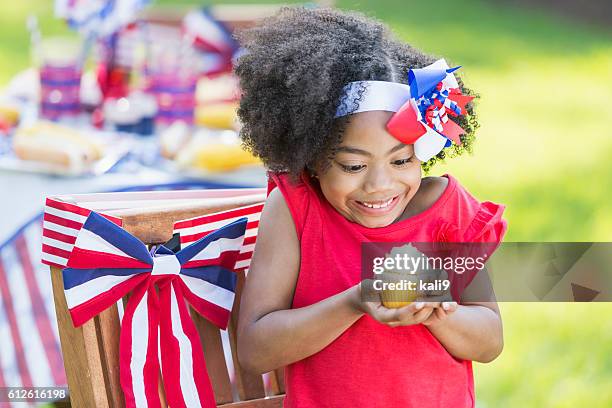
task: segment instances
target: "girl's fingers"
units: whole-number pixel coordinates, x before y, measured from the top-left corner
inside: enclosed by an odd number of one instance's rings
[[[372,310],[371,316],[381,323],[386,323],[395,322],[399,321],[402,314],[398,310],[400,309],[389,309],[382,306]]]
[[[390,318],[385,321],[409,321],[418,319],[422,316],[431,314],[432,310],[441,306],[439,302],[415,302],[403,307],[395,309],[387,309],[395,312],[389,315]],[[425,314],[421,312],[426,311]]]
[[[430,307],[427,307],[414,314],[414,320],[419,323],[425,320],[433,313],[435,309]]]
[[[442,309],[448,313],[451,313],[457,310],[458,306],[457,302],[442,302]]]
[[[425,307],[420,309],[414,314],[409,314],[406,312],[398,316],[398,320],[390,322],[398,325],[406,325],[417,324],[422,322],[426,320],[433,312],[434,308],[429,307]]]
[[[446,319],[446,312],[441,308],[436,308],[428,318],[424,321],[421,323],[427,326],[433,325],[437,323]]]
[[[420,323],[428,318],[435,311],[441,310],[446,306],[446,311],[453,311],[456,306],[456,302],[428,302],[420,301],[398,308],[390,309],[385,307],[379,303],[371,309],[369,314],[379,322],[390,325],[392,327],[402,325]],[[446,312],[441,315],[446,317]]]
[[[420,301],[431,302],[439,302],[437,303],[443,302],[447,302],[451,300],[449,299],[452,299],[449,294],[445,294],[441,295],[432,295],[420,298],[419,299]]]
[[[386,308],[382,305],[372,312],[372,316],[377,320],[383,323],[395,322],[404,321],[410,319],[416,313],[421,310],[425,307],[425,302],[416,302],[400,308]]]
[[[419,302],[414,302],[406,306],[396,309],[399,315],[405,316],[403,315],[413,314],[413,315],[417,313],[421,310],[428,308],[433,308],[440,307],[440,302],[433,302],[417,301]]]
[[[415,305],[411,310],[410,305],[399,309],[394,309],[396,312],[396,316],[391,320],[384,322],[386,324],[391,327],[395,327],[422,323],[428,325],[437,323],[446,319],[450,313],[454,312],[458,307],[457,302],[444,302],[440,303],[436,302],[422,302],[423,304],[422,308],[417,309]],[[410,312],[416,310],[411,316]]]
[[[384,323],[391,327],[403,326],[417,324],[421,323],[425,321],[433,314],[435,309],[430,307],[426,307],[419,310],[414,314],[403,317],[398,320],[394,320],[390,321]]]

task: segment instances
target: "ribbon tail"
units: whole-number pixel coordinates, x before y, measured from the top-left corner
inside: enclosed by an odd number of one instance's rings
[[[174,408],[194,408],[198,407],[209,408],[216,407],[213,389],[208,376],[201,342],[195,326],[190,315],[180,286],[173,283],[161,286],[159,291],[160,301],[160,341],[162,364],[162,373],[168,404]]]
[[[443,130],[442,134],[452,141],[457,145],[461,145],[460,135],[465,134],[465,132],[461,127],[451,120],[448,120],[443,126]]]
[[[457,104],[461,110],[461,115],[465,115],[467,112],[465,106],[469,103],[474,99],[474,96],[467,95],[463,95],[460,93],[451,93],[448,98]]]
[[[158,351],[159,304],[154,288],[149,290],[151,284],[149,279],[136,287],[131,295],[124,313],[120,338],[120,378],[121,386],[125,395],[126,408],[154,408],[161,407],[158,391],[159,368]]]

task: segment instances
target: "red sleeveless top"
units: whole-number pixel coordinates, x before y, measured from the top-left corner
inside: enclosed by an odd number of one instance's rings
[[[365,314],[334,341],[316,354],[287,366],[285,370],[286,396],[284,406],[292,408],[331,408],[378,407],[382,408],[475,407],[474,387],[471,361],[457,359],[451,356],[423,324],[392,328],[379,323]],[[335,210],[323,196],[317,185],[304,174],[296,184],[285,174],[271,174],[270,188],[279,187],[292,215],[300,243],[301,263],[292,308],[298,308],[313,304],[359,283],[361,276],[360,243],[365,242],[500,242],[506,230],[506,223],[502,218],[504,206],[476,200],[451,175],[446,175],[449,181],[446,189],[438,200],[424,212],[382,228],[369,228],[348,220]]]

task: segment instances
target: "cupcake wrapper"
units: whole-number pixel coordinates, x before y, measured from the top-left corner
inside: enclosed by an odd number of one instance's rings
[[[382,290],[380,293],[381,300],[383,305],[388,308],[399,308],[408,305],[417,300],[420,294],[418,290],[410,290],[407,289],[403,290]],[[415,275],[397,275],[388,275],[383,277],[383,281],[397,283],[403,280],[414,281],[415,279]]]

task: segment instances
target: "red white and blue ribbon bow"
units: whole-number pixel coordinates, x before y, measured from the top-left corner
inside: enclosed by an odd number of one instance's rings
[[[63,272],[64,289],[68,306],[74,325],[78,327],[131,292],[122,321],[120,340],[120,377],[127,407],[159,407],[158,380],[160,367],[169,406],[174,407],[216,407],[214,394],[209,380],[199,337],[188,310],[187,302],[199,313],[222,329],[227,327],[233,302],[237,277],[233,270],[244,239],[247,218],[237,220],[203,237],[175,254],[163,246],[159,246],[150,251],[141,241],[99,214],[91,212],[78,234],[73,251]]]
[[[449,68],[443,58],[428,66],[420,69],[411,69],[408,74],[408,85],[396,82],[367,80],[350,82],[343,89],[340,102],[336,108],[335,118],[367,111],[383,111],[394,112],[386,126],[389,133],[405,144],[413,144],[415,155],[419,160],[426,162],[436,155],[445,147],[451,146],[451,141],[461,145],[460,135],[466,132],[448,117],[465,114],[465,105],[471,101],[473,97],[462,94],[453,72],[460,67]]]
[[[461,144],[460,135],[466,132],[458,125],[449,119],[449,115],[454,117],[466,114],[465,105],[471,101],[473,97],[462,94],[453,72],[461,67],[449,68],[444,60],[439,60],[434,63],[423,68],[410,70],[408,74],[408,83],[410,87],[410,98],[391,118],[387,124],[387,130],[396,138],[406,144],[415,144],[415,155],[422,161],[427,161],[440,152],[443,148],[451,145],[451,141],[458,145]]]

